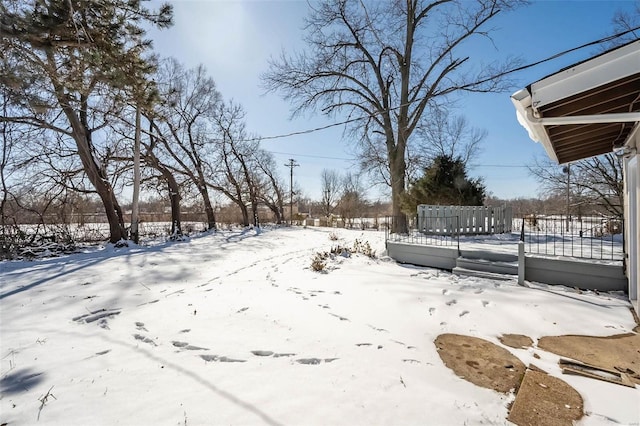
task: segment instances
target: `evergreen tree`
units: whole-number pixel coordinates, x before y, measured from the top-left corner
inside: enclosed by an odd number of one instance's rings
[[[440,205],[482,205],[486,195],[486,189],[480,178],[472,179],[468,177],[464,161],[460,158],[456,158],[446,155],[442,155],[434,158],[430,166],[425,168],[423,176],[411,184],[403,199],[403,211],[408,214],[415,214],[419,204]]]

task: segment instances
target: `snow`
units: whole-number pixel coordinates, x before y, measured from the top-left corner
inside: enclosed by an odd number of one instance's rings
[[[460,333],[483,338],[498,344],[501,333],[521,333],[536,339],[546,335],[585,334],[602,336],[630,332],[635,326],[624,295],[583,292],[537,284],[521,287],[516,282],[459,277],[445,271],[398,264],[384,255],[384,232],[315,228],[278,228],[257,230],[223,231],[191,238],[183,242],[157,242],[117,249],[110,245],[61,258],[0,263],[0,424],[106,425],[297,424],[311,425],[434,424],[507,424],[508,404],[515,397],[480,388],[458,377],[441,362],[433,342],[440,333]],[[638,424],[640,390],[560,373],[557,356],[538,349],[507,349],[526,363],[533,363],[567,382],[582,394],[588,414],[580,424]],[[310,267],[313,256],[338,245],[352,247],[355,240],[369,242],[376,253],[375,259],[359,254],[329,258],[324,272],[314,272]]]

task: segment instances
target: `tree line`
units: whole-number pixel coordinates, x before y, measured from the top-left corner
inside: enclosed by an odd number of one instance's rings
[[[167,3],[152,11],[137,0],[111,0],[103,2],[87,2],[82,0],[32,1],[3,0],[0,4],[0,90],[2,149],[0,181],[2,185],[2,228],[5,233],[7,226],[20,220],[12,212],[58,209],[83,197],[98,196],[109,225],[109,240],[113,243],[129,238],[123,212],[121,195],[126,187],[132,185],[135,149],[141,162],[139,182],[143,188],[160,192],[170,200],[173,236],[181,235],[181,202],[195,200],[204,207],[208,229],[216,228],[215,204],[220,197],[235,205],[242,212],[242,225],[258,224],[258,205],[267,206],[279,223],[283,220],[284,186],[277,174],[273,155],[260,148],[260,139],[246,130],[246,114],[241,105],[223,98],[204,66],[188,69],[173,58],[161,59],[154,54],[150,41],[145,39],[144,27],[168,28],[172,23],[172,8]]]
[[[248,131],[242,106],[222,96],[203,65],[189,70],[173,58],[158,58],[145,34],[145,27],[170,28],[173,10],[167,3],[150,10],[143,0],[107,0],[95,3],[82,0],[1,0],[0,7],[0,127],[2,146],[0,161],[2,229],[12,222],[11,211],[48,208],[57,209],[81,197],[97,196],[108,222],[111,243],[129,238],[121,201],[125,186],[157,191],[170,201],[173,236],[181,235],[181,205],[202,204],[208,229],[216,228],[216,207],[221,199],[238,207],[244,225],[257,224],[259,207],[268,207],[277,223],[283,221],[286,194],[272,154],[260,148],[260,137]],[[475,157],[486,134],[455,114],[459,94],[508,91],[514,87],[510,72],[522,62],[516,58],[499,59],[476,57],[470,43],[491,43],[491,26],[497,17],[528,3],[524,0],[403,0],[399,2],[324,0],[311,4],[304,32],[305,51],[285,53],[271,60],[261,78],[264,90],[276,92],[291,103],[294,114],[315,110],[330,117],[346,116],[345,135],[356,144],[361,174],[341,177],[340,203],[336,203],[337,189],[327,182],[322,202],[329,209],[357,205],[363,201],[358,190],[360,175],[389,188],[395,232],[407,231],[401,218],[419,203],[481,204],[488,193],[481,180],[467,177],[467,164]],[[629,25],[637,16],[618,15],[613,22],[616,29]],[[579,175],[609,171],[608,164],[594,164]],[[594,190],[582,185],[582,194]]]

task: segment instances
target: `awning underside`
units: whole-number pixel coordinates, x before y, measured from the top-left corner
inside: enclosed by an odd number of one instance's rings
[[[566,163],[610,152],[623,145],[636,123],[632,122],[621,122],[617,123],[579,124],[545,125],[544,127],[559,163]],[[538,108],[538,112],[541,118],[576,116],[619,113],[640,112],[640,70],[638,73]]]

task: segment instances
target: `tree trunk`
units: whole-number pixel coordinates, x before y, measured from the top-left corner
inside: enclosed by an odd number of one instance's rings
[[[141,118],[140,107],[136,106],[135,123],[134,155],[133,162],[134,160],[134,171],[133,194],[132,206],[131,225],[131,238],[137,245],[139,242],[139,232],[138,228],[139,220],[139,205],[140,183],[141,176],[140,175],[140,153],[141,123]]]
[[[181,212],[180,203],[181,199],[179,185],[170,170],[158,163],[156,167],[162,174],[167,183],[169,194],[171,209],[171,238],[175,238],[183,235],[181,224]]]
[[[402,210],[401,205],[402,198],[405,192],[405,183],[406,163],[404,157],[404,150],[394,149],[396,150],[389,150],[389,161],[392,197],[392,213],[393,219],[391,233],[397,233],[404,234],[408,232],[407,219],[405,214]]]
[[[251,206],[252,204],[253,223],[254,227],[259,227],[258,209],[258,205],[257,202],[253,202],[252,200]]]
[[[82,124],[79,118],[71,107],[67,106],[63,106],[63,110],[69,121],[73,130],[73,135],[84,170],[89,180],[94,187],[104,205],[106,217],[109,224],[110,236],[109,240],[112,244],[127,238],[121,209],[116,199],[112,188],[107,178],[103,175],[92,154],[87,130]]]
[[[214,209],[211,202],[206,184],[201,184],[203,185],[199,185],[199,190],[203,200],[205,211],[207,218],[207,230],[216,230],[216,222]]]
[[[170,173],[164,177],[167,181],[170,199],[171,207],[171,221],[172,219],[171,234],[172,238],[178,237],[182,235],[180,202],[181,198],[178,185],[175,179],[171,173]]]
[[[250,223],[248,210],[246,206],[242,200],[239,200],[237,204],[241,210],[243,223],[241,224],[245,227],[249,226]]]

